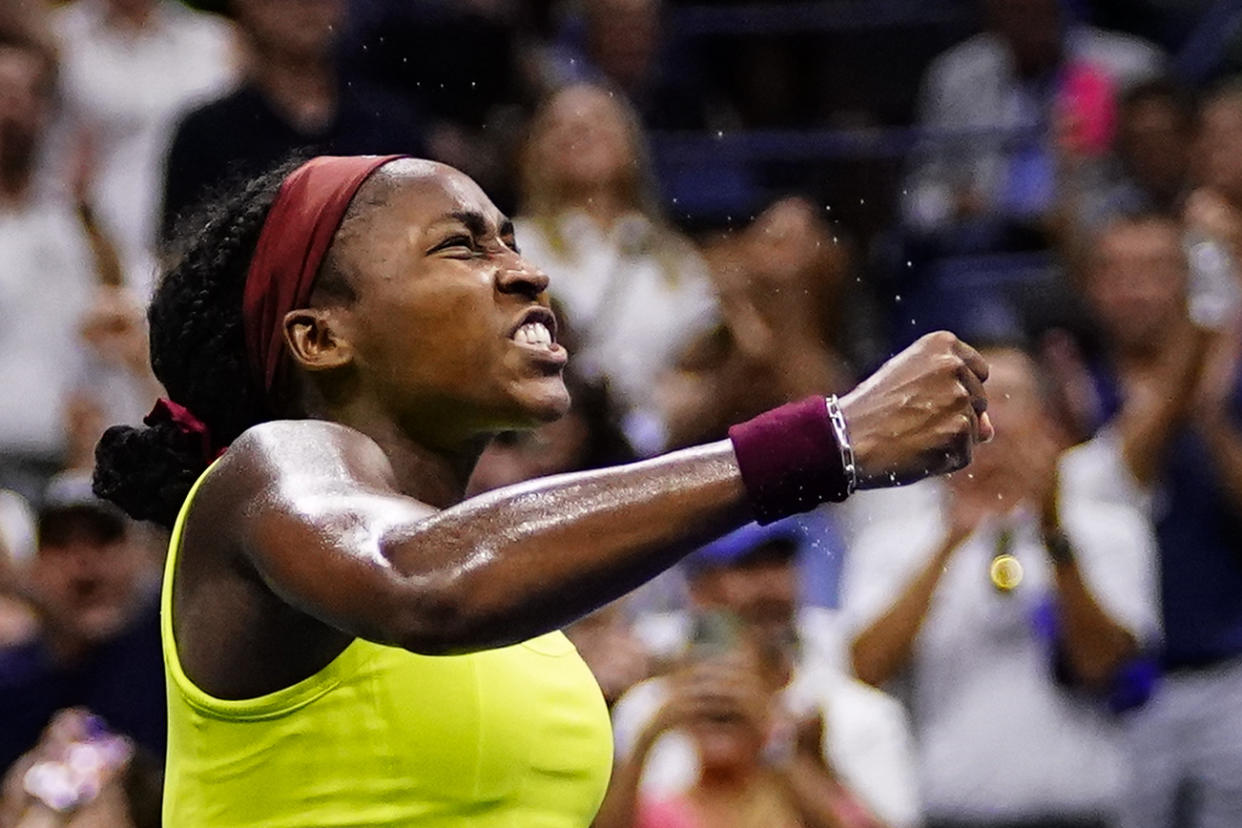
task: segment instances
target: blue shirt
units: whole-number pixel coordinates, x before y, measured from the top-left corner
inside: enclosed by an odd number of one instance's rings
[[[1242,655],[1242,509],[1233,503],[1205,440],[1191,427],[1185,424],[1174,433],[1153,487],[1153,518],[1160,556],[1160,580],[1165,641],[1163,659],[1166,669],[1201,667]],[[1102,404],[1101,423],[1113,418],[1121,409],[1121,400],[1116,378],[1108,368],[1098,365],[1093,373]],[[1242,427],[1242,370],[1235,379],[1229,405],[1230,419]]]
[[[40,639],[0,650],[0,773],[34,746],[55,713],[67,707],[82,706],[102,717],[113,730],[129,737],[162,759],[166,740],[166,706],[158,610],[157,604],[144,611],[124,633],[105,643],[73,666],[58,665]]]

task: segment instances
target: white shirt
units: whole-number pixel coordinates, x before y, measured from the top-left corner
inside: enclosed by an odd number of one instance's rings
[[[781,693],[781,703],[798,716],[820,711],[824,719],[824,758],[850,790],[891,828],[912,828],[921,824],[909,724],[904,709],[895,699],[848,676],[840,668],[840,628],[834,612],[809,606],[799,611],[798,628],[803,653],[789,686]],[[692,739],[685,733],[675,729],[659,737],[650,752],[639,787],[644,795],[656,799],[668,799],[690,788],[697,780],[700,765]],[[631,755],[638,736],[668,698],[667,678],[657,677],[634,686],[618,701],[613,710],[614,744],[618,758]],[[691,626],[688,614],[667,614],[636,626],[636,632],[644,642],[657,642],[665,649],[685,646]]]
[[[94,293],[95,277],[92,255],[85,234],[71,206],[49,195],[32,199],[28,206],[0,211],[0,355],[0,452],[53,457],[64,447],[64,399],[79,376],[83,356],[77,329]]]
[[[569,212],[557,220],[561,245],[544,233],[540,220],[517,219],[517,239],[525,257],[551,276],[550,294],[563,308],[569,325],[582,342],[571,358],[575,370],[589,379],[606,378],[616,401],[630,411],[650,408],[656,379],[674,364],[683,349],[697,336],[717,322],[717,302],[705,262],[688,241],[656,249],[660,237],[649,220],[636,213],[623,217],[606,233],[584,213]]]
[[[1050,611],[1054,590],[1052,569],[1032,518],[1017,516],[1011,549],[1024,568],[1024,578],[1011,594],[993,587],[988,570],[998,548],[999,525],[987,522],[952,555],[936,589],[904,679],[915,732],[921,788],[929,817],[966,819],[1017,819],[1051,815],[1107,815],[1114,812],[1122,792],[1124,767],[1117,726],[1100,700],[1076,694],[1056,682],[1051,640],[1037,629],[1039,613]],[[1063,522],[1085,581],[1104,611],[1143,642],[1158,636],[1159,623],[1154,541],[1149,525],[1135,509],[1101,503],[1081,504],[1062,498]],[[941,542],[945,529],[938,505],[891,519],[861,533],[848,558],[843,578],[843,604],[849,627],[855,635],[885,613]]]
[[[94,164],[92,201],[103,227],[119,248],[123,265],[136,290],[146,288],[161,206],[165,157],[177,122],[186,111],[224,93],[237,76],[232,31],[219,17],[191,11],[177,2],[158,1],[151,21],[138,31],[109,24],[105,3],[100,0],[79,0],[58,11],[54,26],[61,45],[62,123],[58,125],[59,138],[72,157],[74,136],[87,135]]]

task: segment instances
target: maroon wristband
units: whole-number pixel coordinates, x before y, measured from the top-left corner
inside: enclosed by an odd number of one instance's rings
[[[822,503],[843,501],[848,495],[849,489],[843,458],[829,417],[825,398],[817,396],[776,408],[729,429],[729,435],[757,522],[764,525],[794,514],[807,511]]]

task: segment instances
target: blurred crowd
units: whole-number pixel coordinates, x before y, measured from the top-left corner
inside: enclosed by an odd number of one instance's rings
[[[409,153],[443,160],[472,174],[515,221],[522,253],[548,273],[571,363],[572,411],[536,432],[503,434],[485,452],[471,486],[475,493],[557,472],[608,466],[723,437],[728,426],[788,400],[847,391],[887,356],[925,332],[947,326],[985,352],[995,440],[953,477],[875,493],[766,527],[749,526],[691,554],[677,569],[567,630],[597,677],[614,717],[616,761],[599,828],[1238,828],[1242,820],[1242,81],[1242,8],[1214,0],[1035,0],[678,2],[669,0],[0,0],[0,826],[157,826],[165,712],[157,601],[166,540],[90,494],[93,446],[107,424],[139,421],[161,391],[147,361],[144,307],[164,256],[194,225],[197,204],[296,153]]]

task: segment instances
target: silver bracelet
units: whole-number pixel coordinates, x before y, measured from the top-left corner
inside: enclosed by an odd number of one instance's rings
[[[851,495],[856,491],[858,484],[858,473],[854,451],[849,438],[847,426],[837,395],[831,395],[826,398],[827,413],[839,447],[847,488],[846,494]]]

